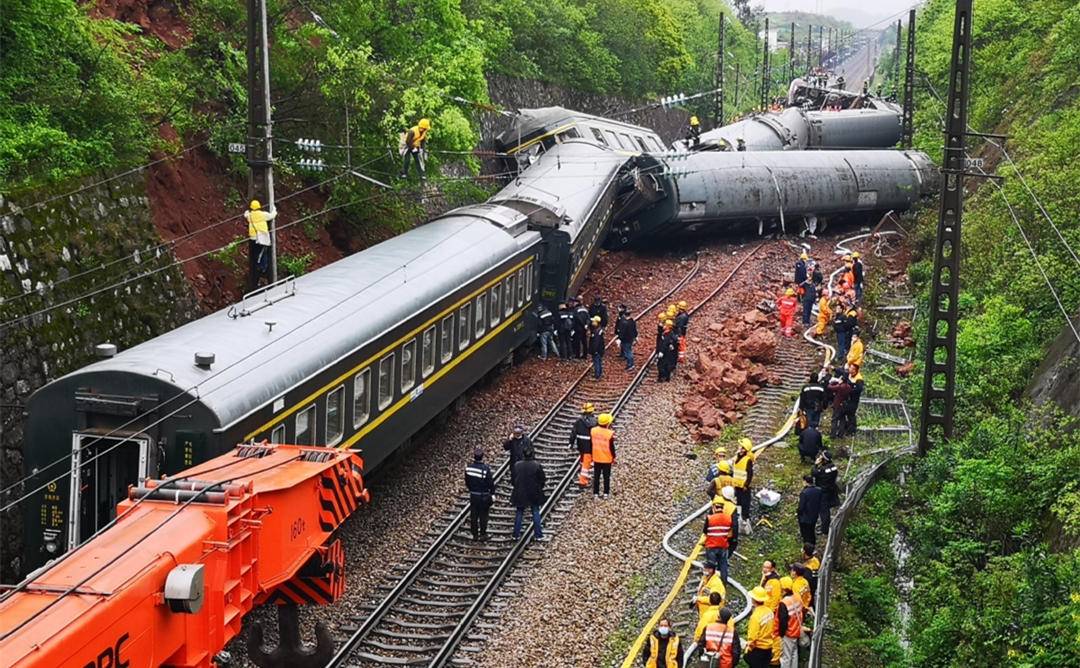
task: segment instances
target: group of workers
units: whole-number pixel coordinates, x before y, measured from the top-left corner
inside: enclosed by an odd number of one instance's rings
[[[658,382],[666,382],[671,380],[681,359],[685,358],[687,349],[687,335],[690,319],[689,305],[684,299],[668,305],[666,310],[660,312],[657,325],[656,346],[658,377]]]
[[[606,348],[606,329],[609,322],[609,310],[602,297],[596,295],[588,307],[580,296],[559,304],[557,315],[544,305],[538,306],[538,341],[541,359],[547,359],[549,354],[556,355],[564,360],[592,358],[594,378],[601,379],[603,372],[603,360]],[[633,346],[637,336],[636,322],[625,304],[619,304],[617,311],[615,330],[621,356],[628,370],[634,367]]]

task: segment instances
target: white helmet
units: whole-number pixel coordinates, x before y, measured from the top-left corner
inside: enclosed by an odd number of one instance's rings
[[[727,500],[733,502],[735,499],[735,491],[732,486],[728,485],[723,487],[721,491],[721,496]]]

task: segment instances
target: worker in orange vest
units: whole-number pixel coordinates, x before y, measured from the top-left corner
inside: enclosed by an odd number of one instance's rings
[[[705,539],[704,545],[708,561],[717,565],[723,582],[728,583],[729,542],[733,533],[733,517],[729,512],[725,512],[725,499],[719,495],[714,498],[712,505],[712,512],[706,516],[703,531]]]
[[[798,668],[799,658],[799,640],[802,634],[803,612],[802,600],[793,591],[793,580],[786,576],[779,579],[784,595],[778,607],[776,618],[777,631],[781,641],[781,651],[780,664],[781,668]]]
[[[795,313],[798,306],[798,302],[793,288],[787,288],[783,296],[778,300],[777,305],[780,321],[781,333],[785,336],[794,336],[794,331],[793,326]]]
[[[696,640],[696,644],[704,649],[703,660],[708,660],[710,668],[734,668],[741,657],[741,643],[732,620],[732,611],[725,606],[720,611],[717,621],[708,624]]]
[[[610,427],[613,421],[613,416],[607,412],[598,416],[598,426],[592,428],[591,437],[593,472],[593,490],[595,498],[599,498],[601,478],[603,478],[604,498],[608,498],[610,493],[610,487],[611,469],[616,460],[615,447],[615,433]]]

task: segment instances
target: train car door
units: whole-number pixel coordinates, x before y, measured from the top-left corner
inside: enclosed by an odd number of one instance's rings
[[[128,486],[148,476],[148,467],[150,459],[150,437],[142,433],[111,433],[107,436],[92,432],[73,432],[72,445],[71,493],[68,520],[68,549],[72,549],[91,537],[95,532],[115,517],[117,504],[127,495]]]

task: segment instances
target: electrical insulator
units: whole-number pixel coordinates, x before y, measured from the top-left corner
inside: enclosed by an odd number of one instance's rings
[[[306,169],[312,171],[322,171],[325,169],[325,165],[322,159],[308,159],[307,158],[299,160],[299,165],[301,169]]]
[[[301,138],[296,141],[297,147],[301,150],[317,153],[321,152],[322,146],[322,140]]]

